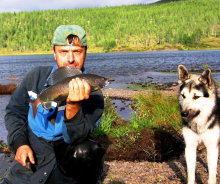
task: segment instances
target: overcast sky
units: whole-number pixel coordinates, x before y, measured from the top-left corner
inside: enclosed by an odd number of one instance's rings
[[[124,5],[141,4],[147,4],[159,1],[160,0],[0,0],[0,13],[5,12],[14,12],[27,11],[40,10],[65,9],[83,8],[90,7],[95,7],[116,6]]]

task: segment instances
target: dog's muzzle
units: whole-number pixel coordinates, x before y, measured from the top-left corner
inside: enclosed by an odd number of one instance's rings
[[[181,114],[182,118],[187,119],[192,119],[199,115],[200,114],[200,110],[195,111],[190,109],[190,110],[181,111]]]
[[[185,118],[186,117],[189,115],[189,111],[182,111],[181,114],[181,116]]]

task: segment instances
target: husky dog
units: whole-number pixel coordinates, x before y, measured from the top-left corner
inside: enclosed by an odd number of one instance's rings
[[[185,151],[185,155],[187,166],[188,184],[194,184],[195,182],[196,153],[196,150],[199,143],[203,142],[207,149],[207,158],[209,174],[208,184],[216,184],[216,177],[218,157],[218,148],[220,128],[220,109],[219,100],[213,79],[211,75],[211,70],[207,69],[200,75],[189,74],[189,73],[185,66],[179,64],[178,70],[180,89],[180,98],[179,98],[181,109],[181,115],[183,120],[183,124],[182,131],[186,146]]]

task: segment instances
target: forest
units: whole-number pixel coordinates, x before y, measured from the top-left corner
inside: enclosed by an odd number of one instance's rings
[[[162,49],[168,47],[180,49],[186,46],[195,48],[203,43],[202,40],[210,38],[216,40],[220,43],[220,0],[180,0],[178,1],[163,1],[151,4],[125,5],[121,6],[94,8],[70,9],[35,11],[13,12],[0,13],[0,44],[0,54],[4,54],[16,52],[19,53],[32,53],[52,51],[52,46],[53,34],[56,28],[61,25],[76,24],[81,26],[86,30],[89,52],[100,52],[121,51],[126,50],[130,51]]]

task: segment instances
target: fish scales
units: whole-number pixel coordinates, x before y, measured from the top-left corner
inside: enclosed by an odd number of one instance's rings
[[[40,93],[39,97],[41,101],[41,102],[56,101],[62,101],[66,99],[68,95],[69,91],[69,82],[73,79],[78,77],[79,78],[82,80],[87,81],[91,88],[91,91],[94,91],[103,87],[107,85],[106,80],[107,82],[107,79],[103,77],[97,75],[91,74],[80,74],[78,75],[74,75],[76,76],[66,78],[59,82],[54,85],[50,86],[47,88],[41,93]]]
[[[54,85],[59,82],[65,79],[66,78],[71,77],[75,75],[82,74],[82,71],[75,67],[69,66],[63,66],[65,67],[60,67],[57,69],[52,73],[51,73],[47,79],[46,83],[50,86]]]

